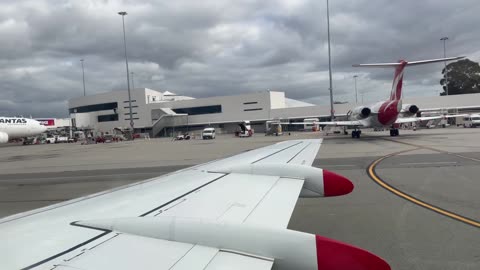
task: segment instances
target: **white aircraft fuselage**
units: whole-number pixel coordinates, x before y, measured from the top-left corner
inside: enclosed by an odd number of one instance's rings
[[[33,119],[22,118],[14,117],[0,117],[0,143],[7,143],[10,139],[21,138],[38,135],[46,131],[46,127],[39,122]]]
[[[367,118],[363,119],[357,120],[362,123],[363,127],[367,128],[378,127],[390,127],[396,121],[400,114],[402,110],[402,100],[400,99],[398,100],[392,100],[382,101],[370,106],[371,110],[370,114]]]

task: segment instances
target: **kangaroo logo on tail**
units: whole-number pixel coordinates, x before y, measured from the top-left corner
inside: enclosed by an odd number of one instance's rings
[[[407,62],[403,60],[399,61],[400,66],[399,64],[395,69],[395,73],[393,81],[392,88],[390,96],[390,100],[401,100],[403,80],[404,70],[404,69],[407,64]]]

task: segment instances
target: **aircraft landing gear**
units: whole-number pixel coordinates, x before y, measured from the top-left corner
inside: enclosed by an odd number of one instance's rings
[[[396,129],[393,128],[391,129],[390,130],[390,136],[398,136],[399,134],[399,130],[395,128]]]
[[[360,138],[361,132],[361,130],[355,130],[351,132],[352,139],[353,138]]]

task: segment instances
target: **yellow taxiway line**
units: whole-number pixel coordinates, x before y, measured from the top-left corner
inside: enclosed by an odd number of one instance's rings
[[[413,203],[453,219],[470,225],[475,227],[480,228],[480,222],[457,214],[447,210],[438,207],[418,199],[392,186],[387,183],[376,174],[375,169],[378,164],[382,161],[388,158],[402,153],[411,151],[416,150],[423,147],[422,147],[394,153],[382,157],[376,160],[370,164],[367,170],[369,177],[382,187],[400,197]],[[408,144],[414,146],[416,145]]]

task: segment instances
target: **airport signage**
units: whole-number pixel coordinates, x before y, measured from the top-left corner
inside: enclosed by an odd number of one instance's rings
[[[35,119],[39,122],[40,122],[41,125],[48,126],[55,126],[55,119]]]

